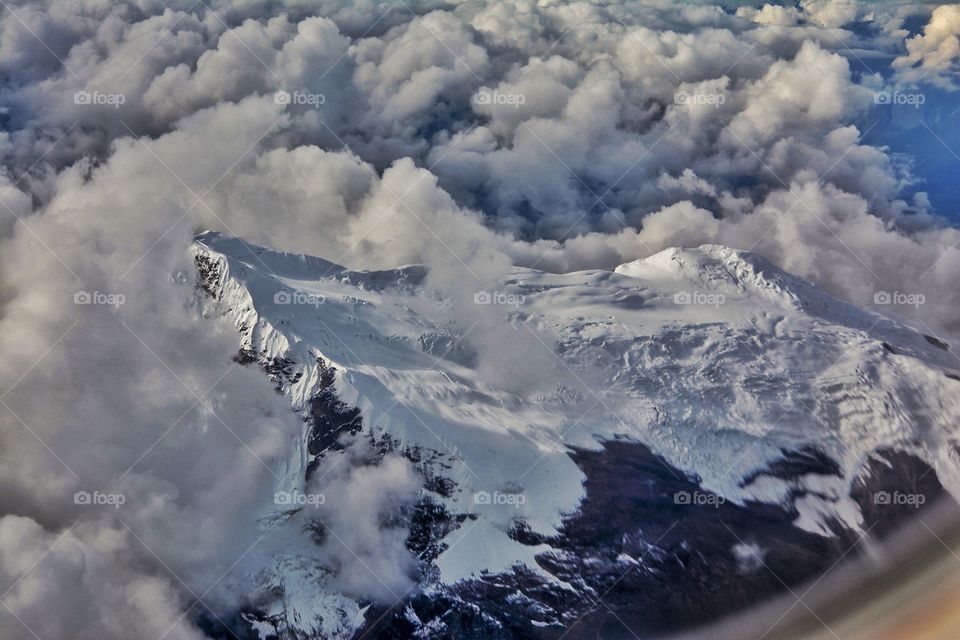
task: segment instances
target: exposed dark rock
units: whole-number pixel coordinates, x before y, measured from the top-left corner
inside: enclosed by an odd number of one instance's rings
[[[477,355],[469,343],[460,336],[452,332],[448,333],[429,332],[419,336],[418,341],[422,351],[436,358],[440,358],[469,367],[476,367]]]
[[[530,546],[534,546],[546,543],[549,538],[533,531],[529,524],[524,519],[515,519],[508,533],[511,538],[523,544]]]
[[[264,369],[272,381],[276,383],[276,387],[278,391],[282,391],[284,386],[295,384],[302,376],[302,371],[296,371],[296,364],[292,359],[276,356],[262,364]]]
[[[925,333],[924,337],[928,343],[936,347],[946,351],[949,350],[949,345],[945,342],[933,336],[927,335]]]
[[[879,537],[884,537],[932,505],[937,499],[947,495],[932,468],[916,456],[901,451],[885,449],[874,452],[853,481],[850,495],[858,503],[864,518],[864,529]]]
[[[256,353],[249,349],[241,348],[236,355],[233,356],[232,360],[237,363],[244,366],[250,364],[258,362],[258,358]]]
[[[507,574],[487,574],[451,587],[433,587],[392,611],[381,610],[359,634],[371,638],[417,638],[499,640],[503,638],[548,640],[565,639],[625,638],[678,631],[741,610],[824,572],[857,543],[859,536],[836,521],[828,523],[835,535],[822,537],[793,525],[798,512],[792,505],[732,504],[702,489],[697,478],[683,473],[639,443],[619,441],[606,443],[602,451],[574,450],[572,456],[586,475],[586,498],[578,511],[565,519],[558,537],[540,536],[520,519],[510,529],[511,538],[528,545],[549,544],[554,550],[537,557],[540,567],[575,589],[576,593],[522,566]],[[933,470],[918,459],[899,451],[877,451],[855,481],[852,495],[864,511],[867,525],[884,535],[916,513],[903,504],[875,504],[874,496],[879,490],[924,495],[927,505],[944,492]],[[783,452],[783,457],[749,478],[745,485],[769,475],[791,483],[806,475],[840,476],[838,464],[818,449],[809,447]],[[744,562],[743,549],[754,550],[757,555]]]
[[[426,569],[448,546],[440,541],[449,533],[454,530],[471,516],[464,514],[459,514],[455,516],[448,511],[445,506],[435,501],[428,496],[423,496],[414,506],[409,516],[409,535],[406,542],[406,547],[417,556]]]
[[[624,630],[619,618],[638,634],[672,631],[707,621],[751,605],[827,568],[855,540],[853,535],[838,528],[836,537],[828,538],[799,529],[793,523],[796,514],[791,505],[783,506],[754,503],[740,506],[723,500],[700,487],[698,478],[687,476],[639,443],[608,442],[603,451],[575,451],[574,458],[585,472],[587,497],[579,512],[565,522],[559,538],[549,543],[567,554],[545,555],[540,564],[565,581],[585,584],[593,595],[605,594],[603,603],[588,614],[580,631],[606,629],[609,634],[622,635]],[[784,453],[784,457],[772,471],[786,476],[809,470],[832,474],[838,471],[830,459],[811,450]],[[745,544],[755,545],[762,555],[761,568],[745,573],[732,549]]]
[[[761,477],[768,476],[787,481],[796,480],[805,475],[811,474],[841,477],[842,473],[838,463],[814,446],[810,445],[796,450],[789,450],[781,449],[783,457],[773,462],[766,468],[749,474],[741,481],[740,486],[745,487],[752,484]]]
[[[245,612],[239,610],[231,615],[219,614],[215,615],[208,609],[201,605],[197,607],[198,613],[195,623],[203,632],[204,637],[214,640],[261,640],[260,636],[249,622],[249,615]]]
[[[404,457],[414,464],[418,471],[425,479],[425,488],[446,497],[450,497],[457,484],[449,478],[437,474],[442,471],[451,469],[449,455],[431,448],[419,446],[402,445],[399,441],[386,433],[380,433],[375,437],[371,436],[371,445],[382,456],[388,453],[395,453]]]
[[[482,638],[488,640],[509,640],[520,637],[507,628],[495,617],[487,614],[477,605],[450,592],[418,593],[405,603],[390,609],[373,609],[368,616],[370,623],[357,632],[356,638],[387,640],[409,640],[415,638]]]
[[[277,392],[282,392],[286,386],[294,384],[303,376],[302,371],[298,371],[296,362],[288,358],[277,356],[268,359],[264,354],[258,354],[249,348],[242,348],[231,358],[235,362],[243,366],[254,363],[259,363],[261,367],[275,384]]]
[[[196,253],[194,260],[198,274],[197,285],[213,299],[217,299],[219,290],[219,286],[221,275],[219,264],[217,260],[201,253]]]
[[[362,429],[363,423],[360,409],[348,405],[339,398],[334,385],[336,370],[318,357],[317,361],[320,371],[319,390],[310,401],[309,414],[313,423],[308,444],[308,449],[311,455],[317,456],[332,448],[339,448],[338,439],[347,434],[358,434]]]
[[[451,497],[456,486],[455,482],[448,478],[434,475],[426,478],[425,483],[425,488],[429,491],[434,492],[444,497]]]
[[[576,589],[576,593],[522,566],[507,574],[485,575],[430,596],[414,598],[408,603],[420,624],[416,631],[423,638],[556,638],[570,630],[567,638],[616,638],[628,636],[623,621],[637,634],[677,630],[750,605],[785,588],[781,580],[792,585],[829,567],[856,538],[837,526],[838,536],[830,539],[794,527],[795,512],[789,508],[765,504],[733,505],[702,489],[697,478],[686,475],[636,442],[607,442],[603,451],[575,450],[571,455],[586,474],[586,498],[578,512],[567,517],[557,537],[540,536],[520,519],[510,529],[511,538],[529,545],[548,544],[555,550],[538,556],[538,563],[546,571]],[[784,453],[784,460],[773,470],[783,474],[812,470],[836,474],[835,463],[812,450]],[[402,637],[399,627],[411,624],[409,615],[401,621],[399,611],[368,630],[376,638]],[[757,545],[763,561],[746,573],[732,549],[741,544]]]

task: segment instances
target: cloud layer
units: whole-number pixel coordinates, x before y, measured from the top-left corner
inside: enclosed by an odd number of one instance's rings
[[[925,293],[923,308],[895,309],[947,337],[959,336],[959,235],[920,196],[903,195],[917,182],[907,157],[862,141],[875,119],[879,92],[957,88],[957,7],[871,6],[846,0],[737,9],[694,3],[557,4],[510,0],[456,4],[303,2],[173,3],[55,0],[11,5],[0,16],[0,382],[0,614],[11,638],[33,629],[41,638],[200,638],[196,617],[227,613],[244,591],[243,577],[270,559],[271,539],[258,517],[300,426],[260,373],[232,365],[233,331],[198,312],[188,248],[193,232],[210,227],[276,248],[311,253],[354,267],[377,268],[422,261],[433,267],[430,285],[451,298],[455,318],[481,321],[475,339],[492,349],[501,328],[469,306],[467,292],[486,289],[514,263],[555,271],[612,267],[670,246],[717,242],[755,251],[855,302],[868,305],[878,290]],[[393,589],[405,587],[409,565],[394,531],[378,532],[377,521],[391,501],[362,508],[344,530],[365,532],[359,543]],[[389,485],[409,500],[411,471],[390,461],[378,470],[357,468],[334,480],[341,495],[369,496]],[[351,595],[382,598],[382,587],[344,557],[330,555]],[[124,495],[124,504],[76,504],[77,491],[99,496]],[[918,16],[926,27],[912,34],[903,25]]]

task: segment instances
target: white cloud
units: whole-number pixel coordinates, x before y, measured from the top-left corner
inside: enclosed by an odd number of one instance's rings
[[[960,87],[957,83],[957,75],[960,71],[960,5],[941,5],[934,10],[922,34],[914,36],[906,41],[907,53],[893,60],[893,66],[897,71],[897,77],[901,82],[914,83],[924,80],[934,83],[946,89],[955,90]]]
[[[858,16],[858,0],[801,0],[800,6],[810,20],[819,25],[827,28],[842,27],[853,21]]]
[[[736,14],[739,16],[744,17],[758,24],[766,25],[787,26],[795,26],[801,19],[802,14],[796,7],[792,7],[779,5],[765,4],[759,9],[748,6],[738,7]]]

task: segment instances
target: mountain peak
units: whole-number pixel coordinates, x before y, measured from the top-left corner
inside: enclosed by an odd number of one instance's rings
[[[695,248],[671,247],[647,257],[619,265],[614,271],[619,274],[644,279],[670,278],[692,282],[700,282],[706,286],[715,286],[724,282],[736,284],[746,287],[763,284],[767,287],[774,282],[785,284],[788,279],[795,284],[810,284],[790,276],[759,255],[718,244],[705,244]]]
[[[879,449],[897,449],[935,464],[947,434],[939,426],[960,423],[960,399],[951,354],[908,327],[840,301],[756,255],[717,245],[668,249],[610,272],[547,273],[529,270],[482,296],[477,293],[451,315],[450,301],[424,289],[422,266],[375,272],[351,271],[319,258],[276,252],[216,233],[198,235],[194,247],[202,288],[238,330],[242,364],[258,364],[308,421],[319,394],[336,393],[336,405],[361,415],[365,436],[410,453],[435,488],[426,492],[442,512],[471,524],[444,531],[435,562],[439,583],[450,584],[524,567],[540,580],[566,585],[539,562],[586,499],[586,476],[570,451],[583,458],[616,442],[640,444],[680,476],[698,477],[703,489],[733,504],[766,503],[796,514],[796,528],[832,537],[836,523],[855,531],[865,522],[850,492],[862,461]],[[306,422],[276,490],[304,492],[316,437]],[[778,478],[786,452],[831,452],[800,455],[802,463],[825,472],[796,478]],[[507,380],[519,374],[531,391],[518,391]],[[303,584],[296,576],[279,576],[282,583]],[[334,387],[326,372],[337,369]]]
[[[677,287],[722,294],[731,298],[752,297],[790,309],[809,308],[813,309],[838,308],[846,305],[809,282],[785,272],[760,255],[717,244],[705,244],[695,248],[668,248],[645,258],[620,265],[615,269],[616,273],[645,281],[671,283]]]

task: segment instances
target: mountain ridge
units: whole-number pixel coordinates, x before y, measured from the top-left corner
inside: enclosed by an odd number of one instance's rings
[[[928,465],[952,494],[959,486],[951,454],[957,444],[947,428],[960,417],[951,354],[908,326],[838,300],[758,256],[715,245],[691,249],[670,249],[613,270],[552,274],[515,267],[495,292],[476,291],[477,314],[500,317],[518,344],[495,344],[470,336],[465,327],[451,325],[442,295],[424,293],[425,269],[416,265],[381,271],[352,271],[324,260],[275,252],[212,232],[199,235],[194,247],[201,287],[214,300],[211,312],[225,314],[240,332],[240,350],[261,366],[306,419],[327,367],[339,371],[333,386],[340,400],[363,416],[363,433],[388,439],[397,450],[433,451],[433,461],[421,468],[441,483],[425,493],[450,525],[437,527],[443,537],[427,543],[447,548],[435,558],[437,589],[524,569],[533,581],[560,590],[572,588],[545,559],[584,503],[588,468],[574,461],[571,451],[602,452],[614,440],[644,444],[659,463],[698,480],[693,491],[718,496],[738,508],[763,504],[785,509],[796,528],[827,540],[865,529],[865,506],[854,490],[860,470],[878,450],[895,450]],[[525,396],[481,376],[468,350],[483,356],[485,347],[508,359],[532,349],[548,353],[554,368],[540,377],[556,382]],[[307,423],[282,471],[281,490],[303,491],[313,459]],[[499,504],[476,496],[522,496]],[[812,446],[813,458],[790,458]],[[302,578],[283,578],[302,587]],[[828,461],[811,464],[822,453]]]

